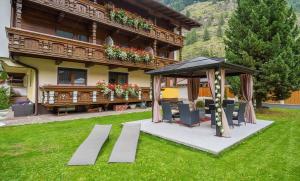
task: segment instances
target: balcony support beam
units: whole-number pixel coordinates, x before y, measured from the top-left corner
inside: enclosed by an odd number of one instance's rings
[[[141,68],[128,68],[128,72],[136,71],[140,69]]]
[[[89,63],[85,63],[85,67],[88,68],[89,68],[95,65],[95,63],[91,62],[87,62]]]
[[[97,44],[97,22],[93,21],[91,25],[90,30],[91,35],[90,38],[90,42],[94,44]]]
[[[182,53],[183,49],[184,48],[180,48],[179,51],[179,61],[182,61],[183,59]],[[179,27],[179,35],[182,36],[182,27]]]

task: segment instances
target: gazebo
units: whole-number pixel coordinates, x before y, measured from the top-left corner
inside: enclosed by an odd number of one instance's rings
[[[216,136],[230,137],[230,131],[225,113],[222,104],[224,98],[225,86],[225,76],[240,76],[241,84],[241,91],[243,99],[247,104],[245,114],[245,118],[248,123],[256,124],[256,118],[252,100],[253,98],[253,78],[252,76],[255,72],[255,70],[242,66],[226,62],[226,59],[198,57],[194,59],[177,63],[163,67],[163,68],[147,72],[147,73],[151,75],[152,81],[152,115],[152,121],[157,123],[162,121],[159,104],[161,88],[161,77],[188,78],[188,97],[189,101],[194,102],[198,97],[198,93],[200,85],[200,78],[207,78],[213,101],[214,99],[216,110]]]

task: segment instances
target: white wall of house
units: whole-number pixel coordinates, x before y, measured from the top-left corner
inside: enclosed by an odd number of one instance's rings
[[[57,85],[57,73],[58,67],[72,68],[83,69],[87,70],[87,86],[96,86],[97,82],[103,80],[108,83],[109,68],[107,66],[97,65],[88,68],[87,69],[83,63],[79,63],[63,61],[60,65],[56,65],[54,60],[26,57],[20,57],[20,61],[28,65],[31,65],[39,70],[39,86],[50,85]],[[143,70],[128,72],[128,68],[118,68],[110,71],[117,72],[124,72],[128,73],[128,82],[131,84],[136,84],[141,87],[150,87],[150,76],[145,74]],[[28,97],[33,103],[35,100],[35,96],[34,92],[35,88],[34,71],[30,71],[28,75],[30,77],[28,82],[32,83],[26,87],[28,87],[27,93],[28,91]],[[39,102],[41,102],[41,92],[39,92]]]
[[[10,27],[11,13],[11,1],[9,0],[0,0],[0,15],[1,19],[0,20],[0,57],[9,57],[8,43],[8,39],[6,35],[5,27]]]

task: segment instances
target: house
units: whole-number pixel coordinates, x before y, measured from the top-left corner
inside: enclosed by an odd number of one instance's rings
[[[150,78],[145,72],[182,60],[182,50],[184,43],[184,38],[181,30],[200,26],[199,23],[175,11],[155,0],[67,0],[12,0],[11,4],[6,1],[1,1],[1,9],[9,9],[6,17],[12,17],[5,20],[5,24],[1,26],[1,40],[7,36],[0,46],[5,51],[9,47],[9,54],[2,56],[2,65],[10,76],[9,83],[17,93],[16,99],[27,99],[34,103],[36,113],[41,113],[63,107],[67,107],[76,110],[99,108],[100,106],[107,107],[114,104],[125,104],[151,101]],[[103,93],[96,85],[100,81],[113,84],[135,84],[139,86],[138,95],[134,96],[116,96],[116,92],[108,94]],[[6,33],[3,31],[6,26]]]

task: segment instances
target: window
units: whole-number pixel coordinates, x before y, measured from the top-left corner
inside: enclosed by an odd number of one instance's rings
[[[78,35],[78,40],[81,41],[87,42],[88,40],[87,36],[85,35]]]
[[[128,82],[128,73],[111,72],[110,72],[109,73],[109,83],[116,84],[127,84]]]
[[[58,68],[58,84],[69,85],[86,85],[87,79],[87,71],[85,70],[78,69],[62,68]]]
[[[74,36],[73,33],[64,31],[62,30],[56,30],[56,35],[62,37],[66,38],[73,39]]]
[[[24,85],[24,81],[25,75],[24,73],[8,73],[9,79],[9,83],[13,86],[22,86]]]

